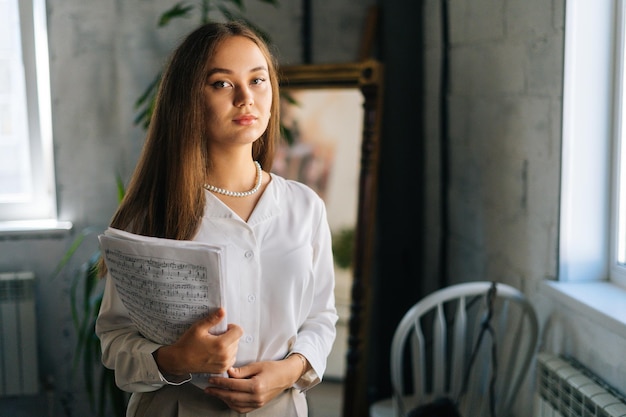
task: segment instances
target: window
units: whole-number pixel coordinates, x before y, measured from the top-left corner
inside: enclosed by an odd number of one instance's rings
[[[622,89],[625,67],[622,62],[626,57],[624,50],[624,18],[626,0],[579,0],[566,2],[563,116],[560,246],[559,281],[569,282],[586,281],[610,281],[626,287],[626,179],[626,164],[620,164],[621,160],[626,161],[626,150],[618,153],[622,132],[622,120],[626,110],[626,90]]]
[[[0,0],[0,221],[7,222],[29,220],[56,219],[56,203],[53,161],[47,34],[45,0]]]

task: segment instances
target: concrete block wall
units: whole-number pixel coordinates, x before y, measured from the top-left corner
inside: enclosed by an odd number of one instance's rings
[[[448,195],[450,211],[449,225],[450,275],[452,281],[501,278],[523,288],[525,278],[538,279],[556,275],[560,160],[560,135],[562,91],[563,21],[563,2],[539,1],[459,0],[450,2],[450,83],[448,99],[449,111],[449,174]]]
[[[449,282],[496,280],[514,285],[526,293],[537,308],[542,328],[540,349],[573,355],[616,387],[624,391],[626,338],[574,308],[544,294],[540,281],[557,277],[561,127],[563,99],[563,72],[565,0],[450,0],[450,91],[447,99],[449,106],[449,180],[447,196],[449,204],[448,264]],[[440,2],[427,0],[426,35],[427,76],[425,94],[429,114],[426,128],[427,142],[427,191],[432,198],[427,204],[427,247],[430,252],[424,271],[426,281],[435,279],[438,252],[432,242],[437,242],[440,206],[439,193],[440,180],[439,169],[440,146],[437,105],[439,96],[437,88],[441,42],[440,33]],[[516,416],[531,416],[532,373],[517,403]]]

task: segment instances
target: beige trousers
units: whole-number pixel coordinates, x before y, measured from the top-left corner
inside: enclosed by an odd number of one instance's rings
[[[131,417],[237,417],[241,416],[260,417],[307,417],[308,413],[305,394],[293,389],[286,391],[261,408],[247,414],[240,414],[228,408],[221,400],[208,395],[191,383],[187,383],[179,386],[168,385],[156,391],[141,393],[133,393],[129,403],[126,416]]]

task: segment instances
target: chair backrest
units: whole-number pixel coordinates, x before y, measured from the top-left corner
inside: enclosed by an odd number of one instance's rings
[[[413,306],[405,315],[397,327],[391,346],[391,372],[395,416],[404,416],[418,405],[427,403],[441,397],[447,397],[456,401],[462,388],[467,366],[482,324],[487,314],[487,295],[492,282],[469,282],[446,287],[427,296]],[[491,322],[495,335],[497,357],[495,395],[495,416],[502,417],[509,415],[513,402],[537,348],[538,332],[538,320],[533,307],[520,291],[506,284],[497,283]],[[462,416],[489,416],[489,386],[493,367],[491,354],[492,340],[490,334],[485,334],[470,372],[466,394],[462,396],[459,406]]]

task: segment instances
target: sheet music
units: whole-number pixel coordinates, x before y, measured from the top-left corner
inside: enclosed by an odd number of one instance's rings
[[[224,248],[196,242],[146,237],[110,228],[99,239],[102,253],[106,264],[121,299],[128,311],[131,319],[143,336],[157,343],[167,345],[174,343],[194,322],[220,307],[224,307],[223,280],[224,273],[223,254]],[[227,321],[225,317],[218,325],[211,329],[211,333],[216,334],[224,332],[227,327]],[[200,386],[206,386],[205,382],[207,375],[194,375],[193,382]]]

